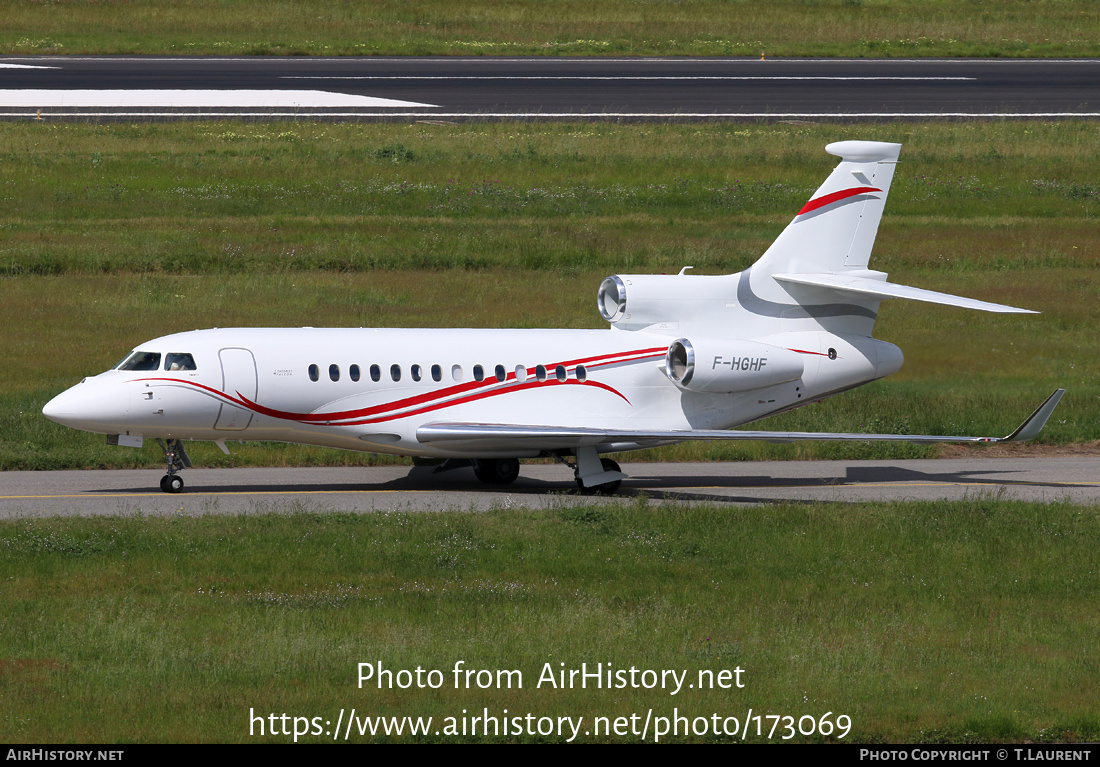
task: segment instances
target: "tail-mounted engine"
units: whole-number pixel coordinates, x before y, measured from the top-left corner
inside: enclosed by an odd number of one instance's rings
[[[605,278],[598,289],[597,306],[602,317],[616,327],[622,329],[640,329],[667,323],[686,323],[705,318],[719,318],[725,311],[726,305],[736,293],[736,275],[706,276],[688,275],[683,272],[677,275],[616,275]]]
[[[751,341],[700,339],[692,341],[682,337],[671,344],[666,354],[665,369],[667,375],[677,387],[686,390],[711,393],[731,393],[755,389],[798,379],[803,375],[804,367],[802,356],[788,349]]]

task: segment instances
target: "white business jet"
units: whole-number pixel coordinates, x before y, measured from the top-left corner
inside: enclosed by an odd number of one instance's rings
[[[598,288],[597,306],[609,330],[374,329],[260,328],[198,330],[165,336],[140,345],[115,368],[85,380],[54,398],[42,410],[49,419],[74,428],[108,435],[111,444],[135,446],[155,437],[164,449],[168,468],[160,487],[167,492],[182,491],[181,469],[190,465],[184,440],[213,440],[227,453],[226,440],[268,440],[440,459],[444,466],[470,465],[483,482],[504,485],[518,477],[519,459],[548,455],[570,466],[581,489],[613,493],[625,476],[614,461],[601,455],[693,440],[873,440],[981,442],[1020,441],[1036,437],[1065,391],[1059,389],[1007,438],[729,430],[896,373],[904,361],[900,349],[871,336],[881,299],[902,298],[993,312],[1028,311],[891,283],[867,266],[900,150],[900,144],[846,140],[825,147],[842,161],[761,258],[745,272],[722,276],[673,275],[608,276]]]

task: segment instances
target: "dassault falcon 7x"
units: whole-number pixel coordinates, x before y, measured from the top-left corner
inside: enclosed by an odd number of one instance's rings
[[[1059,389],[1014,432],[1003,438],[952,436],[748,431],[730,429],[825,398],[897,372],[904,358],[898,347],[871,337],[881,299],[901,298],[993,312],[1028,311],[892,283],[867,267],[901,146],[893,143],[842,140],[825,148],[842,161],[757,262],[739,274],[719,275],[622,275],[606,277],[598,288],[597,308],[611,328],[599,330],[371,329],[207,329],[168,335],[140,345],[114,369],[84,380],[48,402],[42,413],[60,424],[107,435],[111,444],[140,446],[144,439],[158,439],[167,457],[162,490],[180,493],[184,483],[178,472],[190,464],[183,441],[211,440],[227,452],[225,440],[272,440],[444,460],[443,466],[471,465],[481,481],[505,485],[518,477],[520,458],[550,456],[571,467],[582,490],[613,492],[625,476],[606,454],[695,440],[873,440],[983,442],[1020,441],[1036,437],[1065,391]]]

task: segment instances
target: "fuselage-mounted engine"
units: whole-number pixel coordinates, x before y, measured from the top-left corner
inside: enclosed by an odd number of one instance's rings
[[[597,307],[602,317],[617,329],[630,330],[654,329],[664,333],[670,325],[683,328],[699,323],[713,325],[729,314],[728,303],[736,291],[736,275],[698,276],[681,273],[677,275],[612,275],[603,280],[597,293]]]
[[[672,382],[681,389],[709,393],[732,393],[756,389],[799,379],[804,373],[803,359],[798,353],[777,346],[744,340],[687,339],[681,338],[670,344],[665,361],[665,371]]]

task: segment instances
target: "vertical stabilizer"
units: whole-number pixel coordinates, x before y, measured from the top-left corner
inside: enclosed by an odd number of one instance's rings
[[[827,145],[826,151],[843,159],[753,268],[753,275],[806,272],[823,273],[866,269],[886,201],[901,146],[895,143],[860,141],[843,141]]]
[[[738,303],[752,315],[782,319],[782,331],[824,330],[870,336],[882,295],[840,293],[835,285],[823,285],[820,279],[808,284],[791,279],[800,275],[857,277],[884,282],[886,274],[866,269],[889,191],[901,144],[863,141],[843,141],[827,145],[827,151],[842,158],[840,163],[753,267],[738,275]]]

